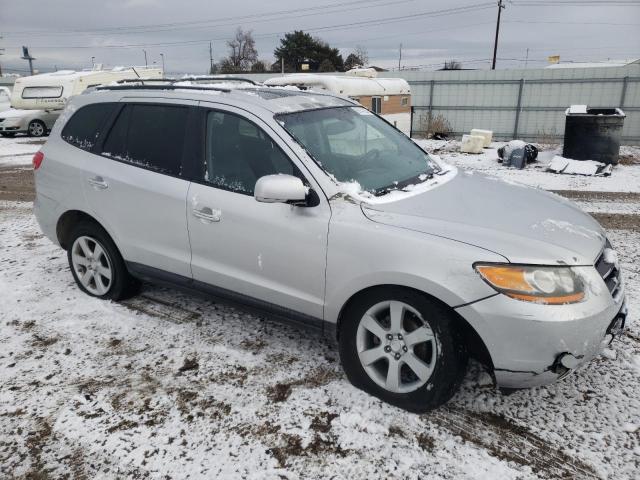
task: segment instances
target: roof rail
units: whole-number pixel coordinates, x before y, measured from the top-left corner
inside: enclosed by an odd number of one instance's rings
[[[142,80],[138,80],[137,83],[142,83],[139,85],[132,85],[126,84],[134,82],[127,82],[123,84],[98,86],[94,88],[97,90],[179,90],[202,90],[217,91],[227,93],[231,92],[231,89],[225,88],[205,86],[184,85],[166,84],[155,84],[147,85]]]
[[[124,79],[118,80],[115,82],[119,84],[132,83],[156,82],[165,82],[170,84],[176,81],[175,79],[171,78],[134,78],[130,79]]]
[[[190,77],[184,77],[175,81],[209,81],[227,81],[244,82],[249,83],[253,85],[258,85],[258,83],[253,80],[244,77],[232,76],[192,76]]]

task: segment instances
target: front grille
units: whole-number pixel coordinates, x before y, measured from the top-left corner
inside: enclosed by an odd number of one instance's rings
[[[609,241],[607,240],[603,251],[596,261],[595,267],[603,279],[608,289],[614,298],[621,288],[620,273],[617,261],[613,258],[609,258],[615,254]]]

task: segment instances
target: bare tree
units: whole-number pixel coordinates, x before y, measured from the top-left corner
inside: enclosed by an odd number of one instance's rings
[[[230,70],[237,72],[247,71],[257,61],[258,56],[251,30],[245,32],[239,26],[233,39],[226,42],[229,49],[229,56],[222,62],[221,69]]]
[[[368,65],[369,63],[369,57],[367,48],[361,45],[356,45],[353,52],[358,59],[360,60],[361,64],[363,67]]]
[[[451,60],[449,61],[445,61],[444,67],[443,70],[458,70],[462,69],[462,64],[459,62],[455,60]]]

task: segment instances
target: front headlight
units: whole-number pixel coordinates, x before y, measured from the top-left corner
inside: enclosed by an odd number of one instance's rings
[[[577,303],[585,299],[585,286],[582,280],[571,267],[532,266],[526,265],[500,264],[475,264],[474,268],[487,283],[499,292],[518,300],[543,304],[554,305]]]

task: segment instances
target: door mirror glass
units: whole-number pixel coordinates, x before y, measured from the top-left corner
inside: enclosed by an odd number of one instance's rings
[[[280,174],[274,175],[267,175],[258,179],[255,185],[254,192],[255,199],[259,202],[268,203],[285,203],[297,205],[306,205],[306,200],[308,188],[306,188],[300,178],[290,175]]]

